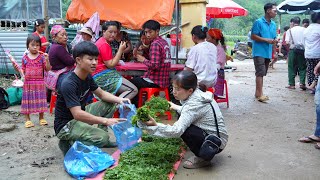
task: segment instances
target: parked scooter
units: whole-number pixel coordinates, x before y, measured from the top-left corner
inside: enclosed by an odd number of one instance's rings
[[[246,59],[252,59],[252,51],[251,46],[250,48],[246,42],[237,42],[237,43],[234,49],[230,51],[232,52],[231,53],[232,57],[234,54],[235,59],[239,59],[237,60],[242,61]]]

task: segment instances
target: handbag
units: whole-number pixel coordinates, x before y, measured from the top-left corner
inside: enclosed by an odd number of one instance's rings
[[[44,81],[47,88],[53,91],[56,91],[56,86],[58,79],[60,75],[61,74],[62,74],[71,70],[73,68],[69,67],[65,67],[65,68],[59,70],[55,70],[45,71],[44,74]]]
[[[304,55],[304,50],[305,52],[304,46],[301,44],[295,44],[292,36],[291,29],[288,31],[290,31],[290,35],[292,40],[292,43],[294,46],[293,50],[295,54]]]

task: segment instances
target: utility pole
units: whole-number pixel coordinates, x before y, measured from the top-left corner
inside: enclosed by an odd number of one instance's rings
[[[49,40],[49,19],[50,19],[48,15],[48,0],[43,0],[43,14],[45,23],[45,27],[44,34],[47,40],[48,38]]]

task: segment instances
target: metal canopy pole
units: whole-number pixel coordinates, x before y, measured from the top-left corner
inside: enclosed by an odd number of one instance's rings
[[[176,9],[175,7],[176,19],[175,18],[176,27],[176,49],[175,54],[176,52],[175,59],[175,64],[178,64],[178,58],[179,42],[179,23],[180,25],[179,18],[179,0],[176,0],[175,3],[176,3],[175,5]]]
[[[43,0],[43,14],[45,23],[45,27],[44,34],[47,40],[48,38],[49,40],[49,23],[48,8],[48,0]]]

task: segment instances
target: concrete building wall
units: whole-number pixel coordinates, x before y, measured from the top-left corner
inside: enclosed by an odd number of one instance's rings
[[[208,4],[208,0],[180,0],[181,10],[181,19],[182,23],[190,22],[189,23],[189,24],[183,27],[182,30],[182,35],[183,33],[182,40],[182,47],[185,48],[189,48],[195,44],[192,41],[191,31],[194,26],[199,25],[206,26],[206,4]]]

